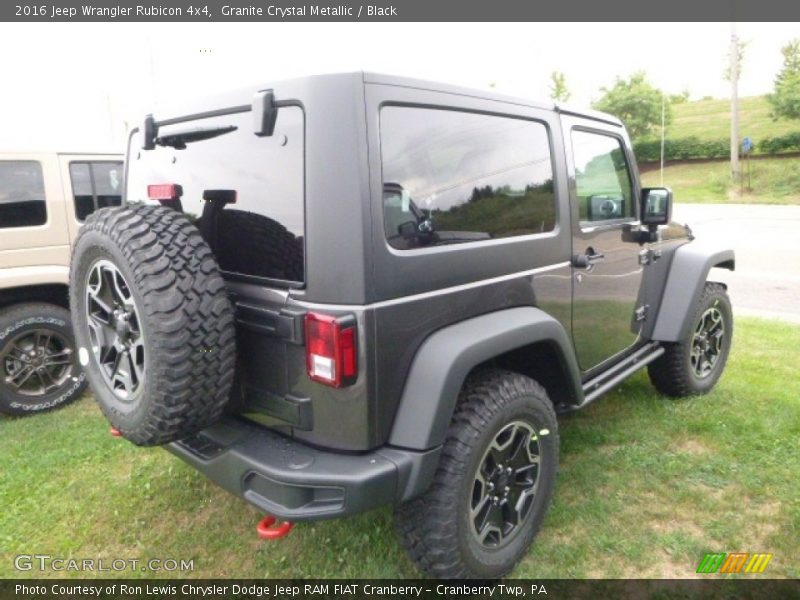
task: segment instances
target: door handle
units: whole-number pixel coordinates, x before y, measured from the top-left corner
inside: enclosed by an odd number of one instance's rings
[[[589,268],[605,259],[604,253],[595,250],[591,247],[586,249],[585,254],[578,254],[573,257],[573,266],[580,268]]]

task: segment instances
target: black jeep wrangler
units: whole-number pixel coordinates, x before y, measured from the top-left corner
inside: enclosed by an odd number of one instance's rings
[[[557,414],[582,408],[645,365],[656,389],[672,397],[708,392],[721,375],[730,349],[734,321],[724,285],[706,282],[711,267],[735,268],[731,249],[702,249],[687,228],[670,222],[672,194],[665,188],[642,189],[626,131],[615,117],[476,91],[373,74],[359,73],[304,78],[228,94],[171,113],[148,116],[130,138],[126,168],[126,205],[92,213],[75,244],[71,270],[71,305],[80,358],[99,404],[114,428],[136,445],[162,445],[226,489],[272,515],[292,521],[332,518],[395,504],[398,530],[412,559],[426,573],[442,577],[500,577],[520,560],[540,527],[552,497],[559,445]]]

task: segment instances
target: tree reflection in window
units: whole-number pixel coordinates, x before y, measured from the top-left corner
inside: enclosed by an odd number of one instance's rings
[[[547,128],[540,122],[464,112],[402,107],[385,107],[381,114],[381,131],[384,185],[384,219],[387,239],[393,247],[403,249],[486,240],[547,232],[555,227],[555,198],[549,140]]]

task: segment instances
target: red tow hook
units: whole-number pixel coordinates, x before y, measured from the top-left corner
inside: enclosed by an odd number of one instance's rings
[[[111,427],[110,430],[110,434],[115,437],[121,437],[121,433],[117,428],[113,427]]]
[[[257,534],[262,539],[278,539],[287,536],[294,526],[293,522],[285,521],[273,527],[278,520],[272,515],[267,515],[257,524]]]

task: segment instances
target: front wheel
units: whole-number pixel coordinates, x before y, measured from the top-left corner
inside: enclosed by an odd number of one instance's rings
[[[86,387],[86,378],[78,363],[72,330],[69,321],[69,311],[59,306],[39,302],[22,304],[6,309],[0,317],[0,412],[17,416],[41,412],[62,406],[77,398]]]
[[[395,515],[396,525],[410,558],[427,574],[442,578],[498,578],[509,572],[524,555],[542,523],[552,497],[558,458],[558,429],[553,407],[544,389],[530,378],[509,371],[491,370],[473,374],[465,384],[443,448],[440,463],[430,488],[421,496],[398,506]]]
[[[719,379],[725,367],[731,346],[733,331],[733,320],[731,304],[724,286],[718,283],[707,282],[699,300],[695,307],[691,327],[685,338],[679,342],[662,344],[665,350],[664,354],[648,366],[648,373],[651,381],[658,391],[671,397],[682,397],[709,392]]]

